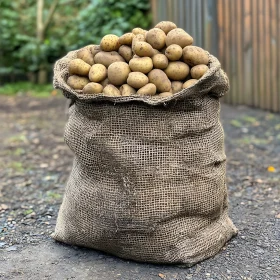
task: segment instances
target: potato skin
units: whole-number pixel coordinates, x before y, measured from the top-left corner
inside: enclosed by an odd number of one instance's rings
[[[89,73],[89,77],[90,81],[95,82],[100,82],[104,80],[107,76],[107,70],[105,66],[101,64],[94,64],[90,69]]]
[[[154,50],[150,44],[146,42],[136,42],[134,46],[134,50],[135,54],[141,57],[152,57],[154,54]]]
[[[198,64],[200,65],[197,65],[191,68],[191,77],[194,79],[199,79],[209,70],[208,66],[203,64]]]
[[[95,94],[102,93],[103,89],[103,86],[101,84],[92,82],[90,83],[88,83],[83,89],[83,93],[86,94]]]
[[[157,28],[153,28],[148,31],[146,35],[146,41],[155,49],[160,50],[165,47],[166,34],[161,29]]]
[[[196,79],[189,79],[191,80],[187,80],[183,85],[183,89],[188,88],[197,83],[198,80]]]
[[[135,44],[138,42],[145,42],[146,40],[145,41],[145,36],[142,34],[139,34],[135,35],[135,36],[132,41],[132,49],[134,53]]]
[[[182,48],[178,45],[174,44],[172,44],[166,48],[165,53],[166,57],[171,61],[175,61],[180,60],[180,59],[182,56],[182,52],[183,52]]]
[[[119,92],[118,88],[111,84],[109,84],[104,88],[102,93],[107,96],[116,97],[121,96],[120,91]]]
[[[77,58],[83,59],[82,60],[90,65],[93,65],[94,63],[94,59],[91,51],[89,50],[91,49],[83,48],[79,50],[78,50],[77,54]]]
[[[71,75],[73,76],[69,76],[67,80],[67,84],[73,89],[77,90],[81,90],[90,82],[88,78],[87,77],[83,77],[76,75]]]
[[[203,64],[207,65],[209,62],[209,57],[206,51],[203,49],[199,47],[195,46],[186,46],[183,50],[183,61],[189,65],[189,66],[193,66],[201,64]]]
[[[127,79],[130,72],[130,68],[128,64],[124,62],[113,62],[108,68],[108,78],[110,83],[116,86],[119,86],[125,83]]]
[[[167,92],[171,90],[171,83],[164,71],[163,71],[159,69],[154,69],[148,74],[149,82],[155,84],[156,87],[158,92]]]
[[[160,98],[170,97],[173,96],[173,93],[169,92],[163,92],[159,94],[158,93],[157,97]]]
[[[187,76],[189,74],[190,70],[189,66],[183,62],[179,61],[175,61],[177,62],[170,62],[167,67],[164,71],[170,80],[171,79],[177,81],[184,80]]]
[[[127,80],[127,84],[136,89],[138,89],[146,85],[149,81],[148,77],[144,74],[140,72],[131,72],[129,75]]]
[[[133,38],[135,37],[135,34],[131,33],[127,33],[123,34],[123,35],[119,37],[119,43],[120,47],[122,45],[126,45],[131,46]]]
[[[136,90],[134,88],[127,84],[123,84],[120,88],[120,92],[122,96],[129,96],[136,93]]]
[[[162,21],[158,23],[155,27],[156,28],[158,28],[164,31],[165,33],[166,34],[167,34],[172,30],[176,28],[177,28],[176,24],[170,21]]]
[[[177,28],[172,30],[167,34],[166,39],[166,45],[169,46],[173,44],[176,44],[182,47],[183,48],[193,43],[193,38],[186,32],[182,29],[181,28]]]
[[[159,53],[160,54],[157,54],[152,57],[153,65],[155,69],[165,69],[168,65],[168,61],[167,57],[163,54]]]
[[[145,74],[149,72],[153,69],[153,63],[151,58],[149,57],[140,57],[138,58],[134,58],[129,61],[129,65],[130,69],[134,72],[141,72]]]
[[[134,28],[132,31],[133,34],[136,35],[140,34],[145,35],[147,32],[148,31],[141,28]]]
[[[132,58],[133,55],[131,47],[130,47],[126,45],[122,45],[119,49],[119,51],[118,51],[120,55],[124,58],[126,62],[129,62]]]
[[[102,51],[99,45],[92,45],[90,49],[90,50],[92,54],[94,59],[94,56],[98,53]]]
[[[106,35],[102,38],[100,43],[100,47],[102,50],[107,52],[116,51],[118,50],[120,45],[119,44],[119,37],[113,34],[109,34],[107,35]]]
[[[114,62],[119,61],[125,61],[123,57],[118,53],[114,51],[110,52],[106,52],[100,51],[102,52],[97,53],[94,58],[96,64],[102,64],[106,67],[110,67],[108,66]]]
[[[149,96],[151,95],[155,95],[156,94],[156,90],[157,90],[155,85],[153,83],[149,83],[139,89],[137,92],[137,94],[142,95]]]
[[[90,65],[82,60],[83,59],[78,58],[76,59],[71,60],[68,66],[69,74],[71,75],[88,76],[91,66],[92,65]]]
[[[179,81],[173,81],[171,82],[171,86],[172,92],[173,94],[181,91],[183,87],[183,83]]]

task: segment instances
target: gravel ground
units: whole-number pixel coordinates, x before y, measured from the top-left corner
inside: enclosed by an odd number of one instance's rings
[[[70,171],[73,156],[63,141],[63,130],[67,117],[65,113],[66,103],[62,97],[54,97],[47,99],[24,97],[0,97],[0,223],[0,279],[95,279],[102,280],[109,279],[138,280],[168,279],[173,280],[193,279],[197,280],[210,279],[280,279],[280,135],[280,115],[245,107],[232,107],[222,104],[222,116],[226,137],[226,149],[228,160],[227,174],[230,204],[230,215],[239,230],[239,235],[228,243],[218,255],[190,268],[146,264],[123,260],[97,251],[60,244],[51,239],[49,234],[53,232],[66,181]]]

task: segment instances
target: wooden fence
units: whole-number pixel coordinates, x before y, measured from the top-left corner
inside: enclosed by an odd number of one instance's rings
[[[229,77],[231,85],[231,92],[224,98],[225,102],[232,104],[243,104],[273,111],[273,112],[280,112],[280,0],[151,0],[154,23],[164,20],[170,20],[174,22],[194,37],[194,44],[202,47],[206,49],[214,55],[218,57],[222,65]]]

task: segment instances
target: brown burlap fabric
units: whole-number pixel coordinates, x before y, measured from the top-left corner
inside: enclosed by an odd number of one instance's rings
[[[70,116],[65,129],[65,141],[75,155],[73,166],[58,217],[54,237],[57,241],[98,249],[128,259],[160,263],[182,263],[190,265],[216,254],[237,231],[227,214],[228,207],[226,181],[226,157],[224,151],[224,134],[219,119],[220,104],[218,99],[228,91],[228,80],[215,57],[210,56],[210,70],[196,85],[163,100],[147,97],[105,97],[101,95],[84,95],[71,89],[65,82],[67,75],[67,63],[76,56],[76,52],[71,52],[55,64],[54,85],[64,91],[65,96],[76,101],[70,110]]]

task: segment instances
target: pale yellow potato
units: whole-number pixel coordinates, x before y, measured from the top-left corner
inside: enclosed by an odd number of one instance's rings
[[[127,80],[127,84],[136,89],[138,89],[146,85],[149,81],[148,77],[144,74],[140,72],[130,72]]]
[[[127,61],[125,62],[129,62],[132,58],[133,55],[132,48],[126,45],[122,45],[119,49],[118,51],[121,56]]]
[[[103,86],[102,85],[98,83],[91,82],[87,84],[83,89],[83,93],[86,94],[95,94],[102,93],[103,89]]]
[[[192,86],[197,83],[198,80],[196,79],[189,79],[191,80],[187,80],[183,85],[183,89],[188,88]]]
[[[208,66],[203,64],[198,64],[200,65],[197,65],[191,68],[191,77],[195,79],[199,79],[209,70]]]
[[[125,62],[113,62],[108,68],[108,78],[110,83],[116,86],[119,86],[125,83],[126,83],[126,81],[130,72],[131,72],[129,65]]]
[[[190,70],[189,66],[185,63],[180,61],[175,61],[169,63],[167,67],[164,71],[168,77],[169,79],[177,81],[184,80],[188,75],[190,71]]]
[[[107,76],[107,70],[105,66],[101,64],[94,64],[90,69],[89,73],[89,77],[90,81],[95,82],[100,82],[104,80]]]
[[[166,34],[161,29],[157,28],[152,28],[154,29],[149,30],[146,35],[146,41],[155,49],[160,50],[165,47]]]
[[[209,57],[207,52],[203,49],[199,47],[195,46],[186,46],[183,50],[183,58],[184,62],[191,66],[191,67],[196,65],[203,64],[207,65],[209,62]]]
[[[144,42],[138,41],[140,42],[136,42],[134,46],[134,50],[135,54],[141,57],[152,57],[154,54],[154,50],[150,44],[146,42]]]
[[[118,88],[111,84],[108,84],[103,90],[103,94],[106,96],[116,97],[121,96],[120,92]]]
[[[171,61],[175,61],[180,60],[181,56],[182,58],[182,53],[183,51],[181,47],[179,45],[175,44],[172,44],[166,48],[165,53],[166,57]]]
[[[158,69],[154,69],[148,74],[149,82],[155,84],[156,87],[158,92],[167,92],[171,90],[171,83],[166,74],[162,70]]]
[[[102,64],[106,67],[110,67],[108,66],[114,62],[121,61],[123,61],[124,63],[125,60],[119,53],[114,51],[110,52],[106,52],[100,51],[102,52],[97,53],[94,58],[96,64]]]
[[[176,44],[182,47],[183,48],[193,43],[193,38],[186,32],[182,29],[181,28],[177,28],[172,30],[167,34],[166,39],[166,45],[169,46],[173,44]]]
[[[120,88],[120,92],[122,96],[130,96],[136,93],[136,90],[134,88],[127,84],[123,84]]]
[[[109,79],[107,78],[106,78],[101,82],[100,82],[104,89],[109,83]]]
[[[91,51],[89,51],[91,50],[87,48],[83,48],[79,50],[78,50],[77,54],[77,58],[83,59],[82,60],[90,65],[93,65],[94,63],[94,59]]]
[[[155,69],[165,69],[168,65],[168,59],[164,54],[158,53],[160,54],[155,54],[152,58],[153,65]]]
[[[135,37],[135,34],[131,33],[127,33],[123,34],[123,35],[119,37],[119,45],[127,45],[131,46],[133,38]]]
[[[93,56],[93,58],[94,58],[96,54],[102,51],[99,45],[92,45],[90,49]]]
[[[170,21],[162,21],[158,23],[155,27],[156,28],[158,28],[164,31],[165,33],[166,34],[167,34],[172,30],[176,28],[177,28],[176,24]]]
[[[156,96],[159,98],[164,98],[173,96],[173,93],[169,92],[164,92],[160,93]]]
[[[70,75],[88,76],[91,66],[92,65],[90,65],[82,60],[83,59],[78,58],[76,59],[71,60],[68,66],[68,70]]]
[[[173,81],[171,82],[171,86],[172,92],[173,94],[181,91],[183,87],[183,83],[179,81]]]
[[[129,61],[129,65],[130,69],[134,72],[141,72],[145,74],[149,72],[153,69],[153,63],[151,58],[149,57],[140,57],[138,58],[134,58]]]
[[[133,34],[136,35],[140,34],[145,35],[147,32],[148,31],[141,28],[134,28],[132,31]]]
[[[73,76],[69,76],[67,80],[67,84],[73,89],[77,90],[81,90],[90,82],[88,78],[87,77],[83,77],[76,75],[71,75]]]
[[[109,34],[107,35],[106,35],[102,38],[100,43],[100,47],[102,50],[107,52],[116,51],[118,50],[120,46],[119,41],[119,37],[113,34]]]
[[[134,53],[135,44],[138,42],[145,42],[145,36],[142,34],[138,34],[137,36],[136,34],[132,41],[132,49]]]
[[[149,83],[139,89],[137,92],[137,94],[141,95],[150,96],[151,96],[156,94],[156,90],[157,90],[155,85],[153,83]]]

